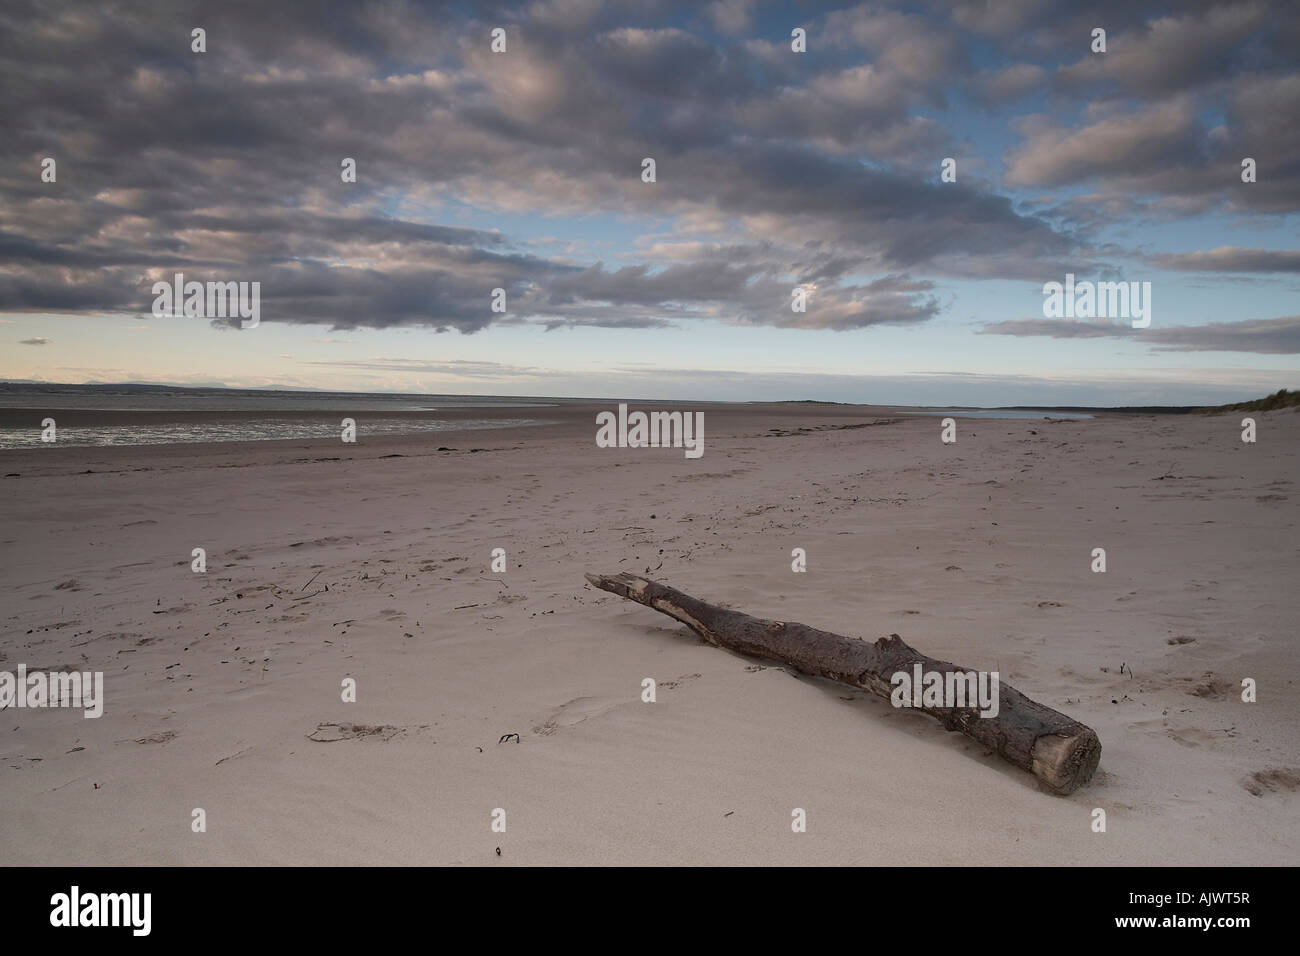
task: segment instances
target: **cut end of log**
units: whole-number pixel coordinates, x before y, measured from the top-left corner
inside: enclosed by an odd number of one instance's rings
[[[1096,734],[1088,727],[1081,727],[1079,732],[1068,736],[1053,734],[1044,735],[1035,741],[1032,752],[1032,772],[1043,784],[1044,788],[1057,795],[1068,795],[1091,780],[1099,764],[1101,752],[1101,744]]]

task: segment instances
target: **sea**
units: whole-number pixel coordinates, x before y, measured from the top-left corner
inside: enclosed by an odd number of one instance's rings
[[[0,449],[41,446],[44,417],[54,418],[59,446],[137,445],[290,439],[339,438],[341,418],[364,415],[364,433],[371,436],[521,427],[548,423],[543,411],[567,403],[566,399],[525,399],[509,397],[301,391],[291,390],[202,388],[140,385],[63,385],[0,383],[0,409],[40,409],[42,414],[27,422],[0,414]],[[438,410],[519,409],[518,416],[479,418],[461,413],[454,418],[438,418]],[[102,423],[77,425],[59,424],[59,410],[104,412]],[[180,414],[181,420],[153,420],[151,415],[130,416],[132,412]],[[221,413],[236,413],[223,421]]]
[[[339,438],[341,418],[363,414],[365,435],[396,435],[535,426],[552,423],[546,409],[601,400],[585,398],[548,398],[179,387],[155,385],[79,385],[0,382],[0,449],[41,446],[44,418],[55,419],[58,445],[93,446],[331,438]],[[897,407],[900,412],[968,418],[1034,419],[1046,417],[1084,419],[1091,415],[1049,410]],[[103,413],[91,424],[59,424],[58,411],[71,409]],[[14,414],[2,414],[5,409],[40,410],[28,420]],[[494,409],[495,415],[479,418],[465,411],[473,409]],[[177,414],[175,420],[165,414],[131,416],[133,412]],[[503,417],[499,410],[517,410],[517,414]],[[438,411],[456,412],[454,417],[439,417]]]

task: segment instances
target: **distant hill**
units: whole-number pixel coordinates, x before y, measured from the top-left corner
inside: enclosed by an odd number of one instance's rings
[[[1234,411],[1269,411],[1291,407],[1300,406],[1300,391],[1290,391],[1284,388],[1277,392],[1260,399],[1239,403],[1203,408],[1198,411],[1207,413]]]
[[[1251,401],[1217,406],[1046,406],[1009,406],[1013,410],[1064,411],[1098,413],[1107,412],[1137,414],[1210,414],[1234,411],[1268,411],[1300,405],[1300,391],[1290,391],[1284,388],[1269,396]]]

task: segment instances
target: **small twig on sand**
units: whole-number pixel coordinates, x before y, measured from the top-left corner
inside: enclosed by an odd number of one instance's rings
[[[233,754],[224,757],[218,760],[213,766],[218,766],[227,761],[238,757],[251,751],[253,747],[247,747]]]
[[[303,586],[300,590],[300,592],[305,591],[306,587],[310,585],[321,572],[318,570]]]

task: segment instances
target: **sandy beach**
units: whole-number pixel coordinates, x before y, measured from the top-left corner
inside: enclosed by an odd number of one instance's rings
[[[875,864],[1293,864],[1299,856],[1300,664],[1295,623],[1300,413],[1257,413],[1259,441],[1241,442],[1240,415],[1105,415],[1085,421],[959,419],[956,444],[940,442],[940,419],[829,405],[679,406],[706,412],[706,450],[596,448],[594,404],[545,410],[555,425],[378,439],[334,440],[76,449],[56,446],[4,452],[2,668],[103,670],[106,699],[101,719],[64,709],[0,711],[0,859],[9,864]],[[893,632],[931,656],[998,673],[1022,692],[1095,728],[1105,748],[1093,783],[1066,798],[1042,793],[1032,778],[930,719],[838,684],[799,677],[707,645],[665,617],[588,586],[583,572],[636,571],[717,604],[873,640]],[[1241,702],[1242,678],[1258,681],[1258,702]],[[807,573],[791,572],[791,549],[806,549]],[[643,678],[658,681],[657,702],[641,702]],[[791,832],[792,809],[806,810],[807,833]],[[207,572],[191,571],[193,548],[206,549]],[[1107,551],[1106,573],[1089,569],[1096,547]],[[507,572],[489,569],[494,548],[505,549]],[[356,703],[341,700],[344,679],[356,680]],[[1106,811],[1107,832],[1093,832],[1094,809]],[[194,809],[205,811],[206,833],[191,830]],[[506,833],[491,830],[496,809],[506,810]]]

